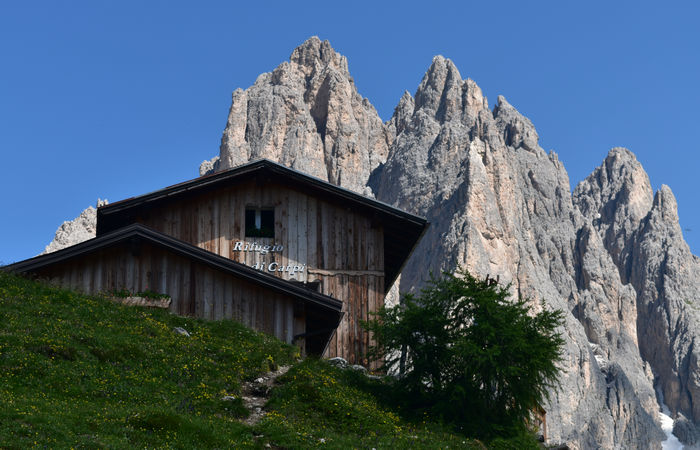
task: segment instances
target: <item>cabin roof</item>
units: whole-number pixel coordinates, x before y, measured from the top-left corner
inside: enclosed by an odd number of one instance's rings
[[[399,274],[408,258],[429,225],[426,219],[311,176],[266,159],[260,159],[240,166],[173,185],[150,193],[109,204],[98,208],[97,213],[97,236],[108,233],[130,224],[138,212],[161,202],[170,201],[220,188],[243,180],[256,179],[263,181],[283,182],[290,187],[343,206],[376,219],[384,228],[385,292],[389,289]]]
[[[147,227],[140,224],[132,224],[127,226],[55,252],[41,255],[22,261],[2,267],[3,270],[22,273],[30,272],[108,247],[123,244],[132,245],[142,240],[166,249],[174,253],[244,279],[254,284],[291,296],[315,307],[332,324],[333,330],[338,325],[342,315],[342,301],[306,288],[301,285],[276,277],[200,248]]]

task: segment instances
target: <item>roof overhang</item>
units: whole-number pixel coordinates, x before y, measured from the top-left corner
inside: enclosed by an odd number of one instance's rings
[[[283,293],[313,306],[321,312],[335,328],[339,324],[342,317],[342,301],[326,295],[313,291],[302,286],[268,274],[245,265],[223,257],[139,224],[133,224],[120,229],[58,251],[42,255],[2,267],[0,269],[20,273],[30,273],[49,266],[62,263],[69,260],[110,246],[128,243],[132,244],[141,240],[171,251],[176,254],[246,280],[252,283],[279,293]]]

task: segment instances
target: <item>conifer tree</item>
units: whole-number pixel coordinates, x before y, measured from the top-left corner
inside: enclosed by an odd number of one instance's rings
[[[548,397],[549,390],[556,382],[563,339],[557,330],[562,324],[563,312],[548,310],[545,304],[540,312],[533,314],[526,299],[510,299],[509,289],[489,279],[479,280],[461,268],[455,274],[445,273],[439,278],[433,277],[419,295],[405,294],[400,304],[391,308],[382,308],[365,326],[373,335],[376,342],[370,353],[372,359],[384,362],[386,371],[399,374],[395,383],[407,406],[417,411],[436,413],[471,436],[487,438],[522,431],[531,413],[542,405]]]

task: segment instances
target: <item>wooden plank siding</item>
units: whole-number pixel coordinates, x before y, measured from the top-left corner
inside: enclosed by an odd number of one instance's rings
[[[127,289],[133,292],[152,290],[169,295],[172,300],[170,309],[173,313],[217,320],[231,318],[275,336],[281,340],[291,344],[294,335],[303,333],[303,312],[296,318],[293,310],[298,300],[284,294],[274,292],[243,279],[173,253],[154,245],[146,243],[140,246],[136,253],[127,246],[117,246],[100,250],[60,264],[52,265],[36,271],[36,275],[52,283],[89,294],[107,293],[116,289]],[[254,305],[258,308],[250,309],[245,305]]]
[[[282,267],[306,265],[304,271],[291,275],[285,271],[267,272],[283,279],[305,282],[320,281],[322,293],[343,301],[345,314],[325,353],[327,357],[340,356],[354,363],[366,363],[365,355],[371,339],[359,324],[384,303],[384,231],[371,218],[343,205],[327,201],[270,180],[264,181],[251,181],[238,182],[234,185],[194,194],[188,198],[156,205],[134,220],[149,227],[249,266],[262,263],[266,271],[272,261]],[[239,315],[251,326],[261,325],[270,326],[270,317],[282,317],[283,313],[265,302],[266,293],[257,290],[251,297],[240,298],[234,293],[231,316]],[[245,207],[274,208],[274,238],[253,238],[245,236]],[[198,297],[205,303],[197,306],[209,317],[229,316],[225,301],[221,306],[209,304],[211,295],[227,297],[225,293],[201,292],[202,287],[197,286]],[[283,245],[283,252],[262,254],[235,250],[237,241],[252,245]],[[283,315],[292,320],[292,324],[272,322],[275,334],[298,334],[299,326],[294,320],[294,305],[288,305],[289,312]]]

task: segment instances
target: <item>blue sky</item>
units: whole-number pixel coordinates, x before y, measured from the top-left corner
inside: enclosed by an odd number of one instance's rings
[[[654,189],[668,183],[677,197],[684,235],[695,255],[700,253],[699,139],[700,99],[700,8],[693,3],[595,2],[398,2],[391,4],[376,2],[304,2],[304,6],[270,2],[230,2],[122,1],[7,1],[0,3],[0,188],[0,262],[8,263],[40,253],[61,223],[76,216],[99,197],[115,201],[196,177],[200,161],[216,156],[233,89],[249,87],[260,73],[272,70],[310,35],[329,40],[335,49],[348,57],[350,70],[361,94],[371,101],[386,121],[405,89],[413,93],[435,54],[453,59],[463,76],[477,81],[492,105],[500,94],[536,124],[542,148],[556,150],[568,170],[572,187],[599,165],[611,147],[629,147],[648,171]]]

